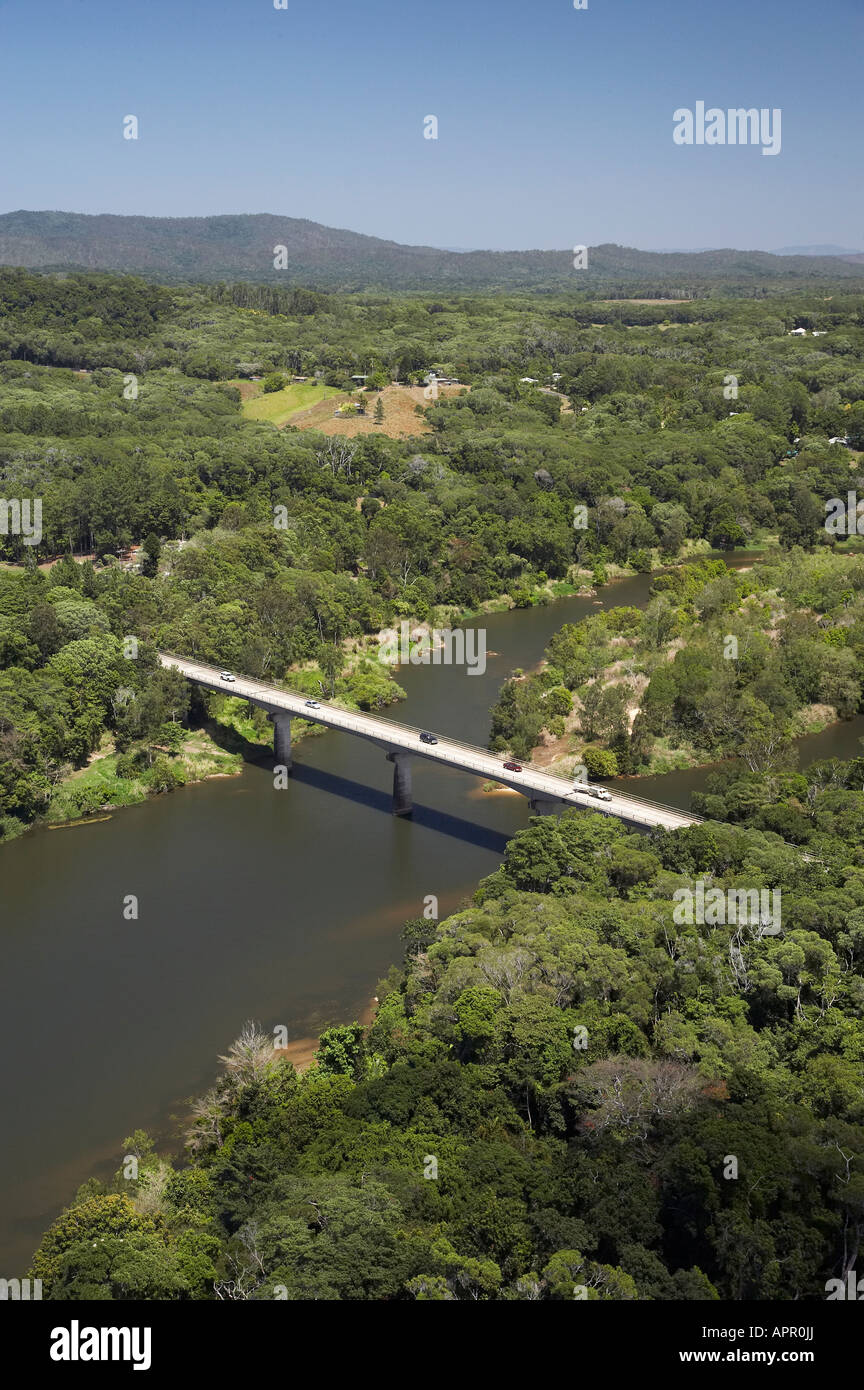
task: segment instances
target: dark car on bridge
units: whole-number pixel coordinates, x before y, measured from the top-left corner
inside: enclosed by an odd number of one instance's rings
[[[419,736],[420,737],[420,741],[426,744],[434,745],[438,743],[438,738],[434,735],[426,731],[422,731]]]
[[[508,761],[503,764],[504,769],[513,772],[521,772],[523,769],[521,765],[513,761]]]

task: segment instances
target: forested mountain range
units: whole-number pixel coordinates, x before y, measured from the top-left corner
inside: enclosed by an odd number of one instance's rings
[[[107,270],[134,273],[169,282],[241,279],[349,290],[388,289],[570,288],[686,297],[723,285],[730,292],[764,295],[766,283],[778,289],[815,281],[862,281],[862,267],[838,256],[793,256],[730,249],[659,254],[611,244],[589,248],[587,269],[573,270],[573,249],[453,252],[426,246],[410,246],[297,218],[268,214],[168,218],[21,210],[0,215],[0,264],[25,268]],[[274,269],[275,247],[285,246],[285,268]]]

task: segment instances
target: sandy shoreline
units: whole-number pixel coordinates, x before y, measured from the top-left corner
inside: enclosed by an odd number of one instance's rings
[[[291,1062],[298,1072],[306,1070],[314,1061],[314,1055],[319,1045],[319,1036],[309,1036],[290,1041],[285,1047],[277,1050],[278,1055]],[[378,1001],[374,996],[361,1011],[356,1020],[367,1028],[373,1021]]]

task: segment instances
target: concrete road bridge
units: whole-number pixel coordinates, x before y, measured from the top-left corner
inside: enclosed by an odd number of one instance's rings
[[[678,809],[612,790],[611,800],[600,800],[568,779],[525,762],[520,773],[505,770],[501,756],[432,732],[438,742],[422,742],[420,730],[376,715],[352,712],[326,702],[317,702],[314,708],[306,704],[311,696],[286,690],[250,677],[236,675],[231,683],[222,680],[219,668],[166,652],[158,653],[162,666],[179,671],[189,680],[205,688],[242,698],[266,711],[274,726],[274,763],[291,771],[291,719],[296,717],[366,739],[382,749],[393,766],[393,814],[403,816],[412,814],[411,761],[417,757],[448,765],[512,789],[527,797],[534,813],[547,814],[568,805],[616,817],[637,827],[675,829],[700,822],[701,818]]]

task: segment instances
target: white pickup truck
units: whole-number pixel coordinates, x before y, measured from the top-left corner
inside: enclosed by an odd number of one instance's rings
[[[611,801],[612,797],[611,793],[604,787],[593,784],[577,783],[575,786],[571,795],[583,795],[606,801]]]

